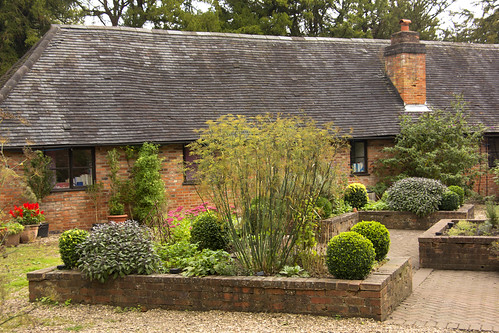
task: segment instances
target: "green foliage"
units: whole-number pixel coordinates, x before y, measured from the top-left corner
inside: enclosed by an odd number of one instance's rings
[[[158,254],[163,263],[163,266],[168,269],[171,268],[180,268],[182,269],[186,267],[185,263],[185,259],[189,258],[195,255],[196,252],[198,252],[198,248],[197,244],[193,244],[185,240],[180,241],[172,244],[164,245],[158,244],[156,248]]]
[[[133,209],[134,217],[142,222],[147,223],[157,207],[163,207],[166,202],[165,186],[160,173],[161,169],[162,159],[158,157],[159,150],[159,146],[146,142],[141,147],[136,161],[133,167],[133,184],[135,191],[135,200]]]
[[[373,186],[368,186],[367,188],[371,191],[375,193],[377,198],[380,199],[389,187],[386,183],[382,182],[378,182]]]
[[[213,212],[207,212],[200,215],[194,220],[191,231],[191,243],[198,244],[198,250],[209,249],[214,250],[225,249],[227,246],[226,235],[220,223],[217,218]]]
[[[383,150],[392,157],[379,160],[375,168],[379,175],[393,181],[395,177],[421,177],[439,180],[446,185],[457,185],[462,187],[471,188],[477,176],[480,172],[476,166],[483,160],[484,156],[479,149],[484,128],[480,125],[475,125],[468,122],[469,116],[466,112],[464,104],[460,99],[454,105],[454,111],[447,111],[437,110],[421,114],[417,120],[405,115],[401,119],[401,129],[396,138],[396,143],[394,147],[388,147]]]
[[[390,244],[390,235],[388,229],[382,224],[378,222],[374,221],[361,221],[353,226],[350,231],[356,232],[360,234],[365,237],[371,241],[375,250],[375,259],[379,261],[383,260],[386,256],[389,250]]]
[[[51,193],[53,187],[54,177],[54,173],[49,167],[52,161],[52,160],[49,156],[45,156],[42,151],[32,151],[26,148],[24,152],[27,160],[24,164],[24,175],[26,179],[26,182],[38,200],[36,201],[41,201],[46,196]]]
[[[285,265],[279,273],[279,275],[289,277],[309,277],[309,274],[302,268],[298,265],[294,266],[291,266]]]
[[[59,252],[62,260],[66,267],[66,268],[70,269],[76,267],[80,257],[78,251],[78,246],[86,240],[89,234],[86,230],[76,229],[67,230],[60,235],[59,240]]]
[[[486,203],[486,214],[488,222],[494,227],[498,227],[499,225],[499,206],[494,204],[494,203],[490,201]]]
[[[441,201],[439,206],[439,210],[448,211],[452,211],[457,209],[460,205],[460,200],[459,195],[455,192],[448,190],[442,194],[442,196]]]
[[[337,199],[332,202],[332,215],[335,216],[340,215],[345,213],[350,212],[353,210],[353,207],[349,204],[343,199]]]
[[[345,193],[345,201],[353,207],[359,209],[369,202],[366,186],[360,183],[353,183],[347,186]]]
[[[319,197],[316,202],[315,207],[316,205],[316,210],[318,214],[321,219],[325,219],[329,218],[332,214],[332,203],[327,198],[323,197]]]
[[[107,155],[107,159],[110,171],[109,175],[110,183],[110,189],[111,187],[109,202],[108,201],[109,209],[109,215],[125,215],[125,207],[122,202],[121,193],[121,186],[122,182],[118,175],[120,169],[120,165],[119,161],[120,157],[120,154],[118,150],[114,148],[114,149],[108,151]]]
[[[364,279],[370,273],[375,261],[375,251],[372,242],[363,236],[355,232],[343,232],[331,239],[327,247],[326,258],[326,262],[329,272],[339,279]]]
[[[102,182],[99,182],[88,185],[85,190],[87,194],[92,201],[94,205],[95,213],[95,223],[99,223],[98,211],[99,213],[99,206],[102,194],[102,192],[104,188],[104,184]]]
[[[426,216],[438,210],[439,205],[441,201],[443,193],[446,191],[446,187],[440,182],[436,180],[430,179],[413,177],[400,180],[392,185],[387,191],[387,202],[391,210],[412,212],[419,216]]]
[[[377,201],[370,201],[365,205],[361,208],[361,210],[368,211],[376,211],[389,210],[390,208],[388,204],[383,200],[379,200]]]
[[[459,205],[461,206],[464,202],[465,193],[464,189],[459,186],[453,185],[452,185],[448,187],[448,191],[449,190],[456,193],[459,197]]]
[[[0,240],[2,239],[2,235],[15,235],[20,233],[24,230],[24,226],[19,223],[10,221],[0,223]]]
[[[217,274],[228,272],[227,266],[231,264],[233,260],[228,252],[222,250],[218,250],[214,251],[209,249],[204,249],[200,252],[196,252],[192,257],[184,259],[184,263],[185,269],[182,275],[187,276],[203,276]]]
[[[450,236],[471,236],[476,235],[477,226],[475,223],[465,220],[460,220],[451,228],[447,230],[447,235]]]
[[[80,244],[78,253],[80,256],[78,263],[78,268],[91,280],[97,280],[104,283],[109,277],[115,278],[131,274],[150,274],[159,270],[161,263],[159,256],[155,253],[148,229],[140,226],[134,221],[128,221],[121,223],[117,223],[113,222],[97,226],[91,234]]]
[[[221,215],[228,230],[230,240],[241,263],[249,270],[270,273],[279,272],[293,251],[301,231],[308,220],[308,212],[320,195],[341,179],[338,163],[332,163],[338,151],[346,145],[344,140],[339,138],[336,130],[330,127],[318,128],[312,120],[307,118],[264,115],[251,118],[240,116],[225,115],[216,121],[208,121],[208,128],[201,131],[200,139],[189,146],[192,153],[198,156],[198,177],[200,184]]]

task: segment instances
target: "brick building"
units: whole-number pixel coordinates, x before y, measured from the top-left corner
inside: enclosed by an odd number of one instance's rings
[[[0,79],[0,107],[3,111],[27,119],[28,125],[7,118],[1,125],[1,136],[8,139],[3,151],[13,164],[22,160],[21,150],[27,143],[51,156],[57,177],[53,192],[42,203],[53,232],[75,227],[88,228],[97,221],[104,221],[107,214],[106,196],[95,213],[94,205],[84,190],[87,185],[100,180],[109,190],[107,151],[115,147],[152,142],[160,144],[164,162],[162,171],[171,207],[196,205],[201,202],[192,183],[183,176],[180,165],[190,157],[184,145],[196,139],[195,129],[224,114],[254,115],[263,113],[308,114],[320,123],[333,122],[346,132],[352,130],[351,151],[341,154],[341,163],[352,170],[351,179],[371,186],[377,182],[372,173],[372,162],[381,156],[382,147],[390,145],[398,132],[399,114],[429,112],[433,108],[448,109],[456,94],[463,96],[472,113],[472,120],[488,126],[482,149],[490,155],[490,163],[499,156],[499,46],[419,41],[418,33],[409,31],[408,22],[401,20],[402,31],[394,34],[391,41],[379,40],[266,36],[168,31],[127,28],[54,25],[40,41]],[[6,183],[0,194],[2,209],[22,202],[22,194],[13,180]],[[497,194],[498,190],[489,174],[479,180],[477,189],[484,195]],[[122,162],[123,173],[127,163],[123,155]]]

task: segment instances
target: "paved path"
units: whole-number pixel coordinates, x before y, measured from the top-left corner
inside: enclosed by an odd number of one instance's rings
[[[417,237],[424,231],[390,230],[392,245],[388,256],[411,256],[412,264],[415,269],[413,279],[413,292],[390,316],[386,323],[403,324],[482,331],[490,331],[499,332],[499,272],[480,272],[447,270],[417,269],[419,265]]]

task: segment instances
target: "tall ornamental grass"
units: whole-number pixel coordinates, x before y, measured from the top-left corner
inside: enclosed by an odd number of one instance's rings
[[[345,145],[345,140],[339,137],[337,130],[331,126],[320,128],[309,118],[264,115],[249,118],[242,116],[225,115],[216,121],[208,121],[208,128],[200,130],[200,139],[190,145],[191,151],[198,156],[198,177],[202,193],[206,193],[225,221],[231,243],[240,261],[249,269],[255,272],[262,271],[269,274],[279,272],[289,259],[309,218],[308,212],[314,207],[318,198],[321,193],[338,193],[342,179],[339,165],[334,162],[336,156]]]

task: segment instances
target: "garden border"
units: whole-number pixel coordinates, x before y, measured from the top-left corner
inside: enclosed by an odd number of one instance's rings
[[[499,247],[496,252],[492,251],[493,243],[499,244],[499,236],[448,236],[442,235],[450,222],[457,223],[459,220],[454,219],[442,219],[424,233],[418,238],[419,246],[419,250],[420,266],[427,268],[461,270],[488,271],[499,271]],[[483,222],[484,220],[467,219],[473,222]]]
[[[393,258],[363,280],[345,280],[329,278],[292,278],[278,277],[230,276],[185,277],[171,274],[131,275],[101,283],[87,280],[79,271],[58,270],[54,267],[43,269],[28,273],[30,302],[47,296],[54,301],[63,302],[69,299],[74,303],[101,304],[125,307],[135,307],[140,305],[142,309],[159,308],[177,310],[211,310],[257,312],[278,312],[351,317],[363,317],[384,320],[412,291],[412,268],[409,258]]]

